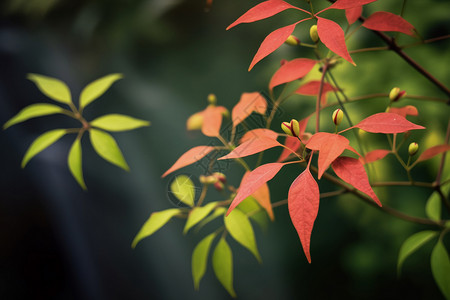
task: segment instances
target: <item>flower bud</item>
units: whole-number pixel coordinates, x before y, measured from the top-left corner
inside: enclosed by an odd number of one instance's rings
[[[211,93],[211,94],[208,95],[207,99],[209,104],[214,105],[218,102],[217,101],[216,95]]]
[[[410,144],[408,148],[408,152],[410,156],[414,156],[417,152],[419,147],[418,143],[414,142]]]
[[[341,109],[336,109],[333,113],[332,115],[332,119],[334,123],[336,126],[340,125],[341,122],[343,118],[343,114],[344,115],[342,110]]]
[[[289,122],[291,123],[286,122],[282,122],[281,127],[282,129],[287,135],[297,137],[299,136],[300,132],[299,124],[297,120],[293,119]]]
[[[214,188],[218,191],[220,192],[224,190],[224,184],[220,181],[218,181],[214,183]]]
[[[399,100],[401,98],[406,95],[406,91],[401,91],[400,88],[396,87],[395,87],[390,91],[389,95],[389,99],[394,102]]]
[[[214,183],[218,182],[218,179],[216,177],[212,176],[208,176],[200,175],[199,179],[200,183],[207,185],[216,184]]]
[[[220,172],[215,172],[214,174],[213,172],[213,176],[219,180],[221,182],[225,184],[226,182],[226,175]]]
[[[203,124],[203,115],[200,113],[195,113],[188,118],[186,126],[187,128],[187,130],[200,130]]]
[[[311,40],[315,43],[317,43],[319,40],[319,38],[317,30],[317,25],[312,25],[310,28],[310,34]]]
[[[300,40],[296,37],[292,35],[291,35],[286,39],[285,43],[288,45],[292,46],[296,46],[300,45]]]

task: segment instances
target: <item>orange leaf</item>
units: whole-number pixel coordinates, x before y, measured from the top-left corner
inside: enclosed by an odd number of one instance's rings
[[[425,127],[420,126],[410,122],[403,117],[395,113],[378,113],[368,117],[360,122],[356,125],[343,131],[353,128],[359,128],[365,131],[373,133],[382,133],[389,134],[398,133],[402,133],[410,130],[425,129]]]
[[[439,154],[450,150],[450,145],[442,144],[444,145],[439,145],[431,147],[432,148],[427,149],[421,154],[417,160],[417,162],[424,161],[429,159]]]
[[[317,183],[312,176],[309,169],[305,169],[293,182],[289,190],[288,197],[288,207],[291,220],[298,234],[306,257],[309,263],[311,263],[310,246],[310,239],[314,223],[318,213],[320,196],[318,184]]]
[[[346,60],[354,65],[356,65],[348,52],[347,47],[345,43],[345,37],[344,32],[338,24],[330,20],[319,17],[317,17],[318,21],[317,22],[317,29],[319,37],[322,43],[329,49]]]
[[[302,95],[315,96],[319,94],[320,85],[320,81],[316,80],[312,81],[310,81],[304,84],[297,89],[295,93]],[[325,82],[323,83],[322,94],[321,103],[322,105],[326,104],[326,99],[329,92],[337,90],[337,89],[330,84]]]
[[[251,130],[247,132],[242,136],[240,140],[240,144],[244,143],[244,142],[254,138],[266,137],[271,139],[276,140],[279,134],[269,129],[261,128],[256,128],[258,129]]]
[[[268,88],[272,89],[276,86],[293,81],[299,79],[303,77],[310,72],[317,62],[317,61],[311,59],[303,58],[298,58],[285,63],[278,69],[272,77]]]
[[[400,115],[406,118],[407,115],[416,116],[418,115],[418,111],[417,108],[411,105],[406,105],[408,106],[400,107],[392,107],[389,109],[389,113],[395,113]]]
[[[269,188],[267,183],[265,183],[255,191],[251,196],[253,196],[256,201],[264,208],[272,221],[274,220],[274,215],[272,207],[270,200],[270,195]],[[244,182],[245,177],[249,175],[251,171],[249,171],[244,174],[241,183]]]
[[[350,8],[345,9],[345,13],[347,20],[349,24],[350,25],[357,21],[360,16],[361,16],[362,12],[362,5],[358,6],[357,6]]]
[[[316,14],[318,14],[326,10],[331,9],[349,9],[357,6],[361,6],[369,3],[377,1],[378,0],[337,0],[336,2],[329,7]]]
[[[366,172],[362,163],[357,159],[349,157],[339,157],[332,163],[332,167],[337,176],[357,189],[371,197],[381,208],[382,205],[375,193],[370,185]]]
[[[374,13],[367,18],[362,25],[362,26],[372,30],[381,31],[389,31],[400,32],[411,36],[414,35],[414,26],[400,16],[388,12],[380,11]]]
[[[215,137],[219,136],[220,132],[220,128],[222,123],[222,113],[227,109],[224,107],[220,106],[216,107],[216,106],[209,105],[202,113],[203,116],[202,133],[207,136],[211,137]]]
[[[361,158],[361,162],[365,164],[368,164],[382,159],[391,152],[390,150],[380,149],[376,149],[378,150],[374,150],[367,153],[364,158]]]
[[[217,159],[220,160],[229,159],[243,157],[251,155],[265,150],[271,148],[282,145],[279,142],[273,139],[265,137],[261,137],[259,138],[255,138],[248,140],[237,147],[227,155],[226,155]]]
[[[198,161],[204,157],[213,150],[214,150],[214,147],[208,146],[198,146],[189,150],[180,157],[162,176],[163,177],[174,171]]]
[[[280,156],[277,161],[277,162],[281,162],[285,160],[292,152],[295,152],[300,148],[301,144],[301,143],[298,138],[289,136],[287,136],[284,144],[288,149],[284,148]],[[291,150],[291,151],[289,150],[290,148]]]
[[[258,92],[251,93],[242,93],[240,100],[234,107],[232,111],[232,117],[233,127],[235,127],[249,116],[253,112],[259,113],[259,114],[263,115],[266,113],[267,105],[266,99]]]

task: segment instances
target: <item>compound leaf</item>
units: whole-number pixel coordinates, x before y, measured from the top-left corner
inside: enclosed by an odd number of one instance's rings
[[[23,122],[29,119],[42,116],[54,114],[59,113],[63,113],[64,109],[56,105],[44,103],[33,104],[28,106],[24,108],[17,114],[3,125],[3,129],[7,129],[9,127],[18,123]]]
[[[224,287],[232,297],[237,297],[233,287],[233,268],[232,253],[230,248],[228,244],[224,238],[221,238],[216,247],[213,254],[212,259],[212,263],[214,272],[216,276],[219,281]]]
[[[36,155],[54,143],[66,134],[66,129],[56,129],[44,133],[35,139],[28,149],[23,159],[21,165],[23,169],[29,161]]]
[[[118,114],[109,114],[97,118],[90,122],[91,125],[98,128],[109,131],[116,131],[114,132],[121,131],[132,130],[138,128],[150,125],[150,122],[143,120],[137,119],[129,116]]]
[[[217,233],[211,233],[199,242],[195,248],[192,255],[192,261],[191,265],[192,269],[192,273],[194,284],[194,288],[198,291],[200,282],[206,271],[207,265],[207,260],[210,248],[213,240]]]
[[[53,100],[63,103],[68,104],[72,103],[71,94],[69,89],[65,83],[58,79],[37,74],[27,74],[27,78],[35,83],[41,92]]]
[[[68,155],[68,166],[71,173],[76,180],[83,189],[85,190],[87,189],[84,181],[82,169],[82,151],[80,139],[77,138],[72,145]]]
[[[129,172],[129,167],[126,162],[114,138],[109,134],[103,131],[95,129],[90,129],[90,139],[94,149],[97,153],[100,156],[107,161]]]
[[[122,76],[124,75],[116,73],[117,74],[111,74],[98,79],[92,82],[85,87],[82,91],[80,95],[80,109],[82,109],[102,95],[107,91],[114,82],[124,77]]]

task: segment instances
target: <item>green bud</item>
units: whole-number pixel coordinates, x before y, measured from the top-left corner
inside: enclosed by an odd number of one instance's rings
[[[406,92],[403,90],[402,92],[399,87],[395,87],[390,91],[389,95],[389,99],[394,102],[399,100],[401,98],[406,95]]]
[[[215,105],[217,102],[217,100],[216,95],[211,93],[211,94],[208,95],[207,99],[209,104]]]
[[[214,175],[213,176],[217,178],[220,182],[225,183],[226,183],[226,175],[220,172],[216,172],[212,174]]]
[[[187,130],[200,130],[203,124],[203,115],[200,113],[195,113],[189,117],[186,124]]]
[[[344,115],[342,110],[341,109],[336,109],[333,113],[332,115],[332,119],[334,123],[336,126],[340,125],[341,122],[343,118],[343,114]]]
[[[297,137],[299,136],[300,132],[299,124],[297,120],[293,119],[288,123],[289,122],[282,122],[281,127],[282,129],[287,135]]]
[[[310,34],[311,40],[315,43],[317,43],[319,40],[319,38],[317,30],[317,25],[312,25],[310,28]]]
[[[408,152],[410,156],[414,156],[417,152],[419,147],[418,143],[414,142],[410,144],[408,148]]]
[[[208,176],[200,175],[199,179],[200,183],[207,185],[216,184],[214,183],[218,182],[218,179],[214,176]]]
[[[285,43],[291,46],[296,46],[300,45],[300,40],[296,37],[292,35],[291,35],[286,39]]]

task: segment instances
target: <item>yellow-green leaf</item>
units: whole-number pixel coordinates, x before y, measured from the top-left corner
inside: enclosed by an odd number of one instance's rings
[[[109,131],[123,131],[132,130],[140,127],[149,126],[150,122],[143,120],[133,118],[129,116],[117,114],[108,114],[110,115],[105,115],[93,120],[90,124],[95,127]]]
[[[433,250],[431,254],[431,267],[434,279],[442,292],[446,299],[450,299],[450,262],[449,257],[444,245],[440,239]]]
[[[207,265],[207,260],[212,241],[216,235],[216,233],[211,233],[199,242],[195,248],[192,255],[192,272],[194,284],[195,289],[198,290],[200,282],[206,271]]]
[[[173,217],[181,212],[181,209],[173,208],[174,209],[169,209],[162,211],[152,213],[149,218],[144,224],[134,239],[131,246],[133,248],[135,248],[139,241],[143,240],[142,239],[151,235],[162,227]]]
[[[212,214],[202,220],[196,227],[195,232],[197,232],[207,224],[217,218],[223,215],[227,210],[225,207],[217,207],[213,212]]]
[[[432,220],[438,221],[441,220],[441,208],[442,204],[441,202],[441,198],[438,192],[436,191],[431,194],[426,204],[425,210],[428,217]],[[444,196],[447,196],[450,191],[450,185],[448,184],[440,188]]]
[[[107,161],[122,168],[128,172],[129,168],[114,138],[109,134],[101,130],[91,129],[90,132],[90,139],[95,151],[103,158]]]
[[[4,124],[3,129],[7,129],[9,127],[18,123],[23,122],[29,119],[42,116],[54,114],[59,113],[63,113],[64,109],[58,106],[52,104],[42,103],[34,104],[28,106],[24,108],[17,114],[9,120]]]
[[[80,97],[80,102],[79,104],[81,109],[85,107],[106,92],[114,82],[124,77],[122,74],[115,74],[111,74],[98,79],[92,82],[85,87],[82,91]]]
[[[80,139],[77,138],[71,147],[68,157],[68,165],[69,169],[73,176],[82,188],[85,190],[87,189],[84,181],[82,169],[82,151],[81,146]]]
[[[232,253],[230,248],[228,244],[223,237],[218,243],[214,251],[212,258],[212,263],[214,272],[216,276],[219,281],[224,287],[232,297],[237,297],[233,287],[233,268]]]
[[[437,235],[437,231],[432,231],[426,230],[428,231],[422,231],[414,234],[407,239],[405,241],[402,245],[400,249],[398,258],[397,269],[398,274],[400,274],[402,265],[406,258],[412,254],[430,240]]]
[[[44,133],[35,139],[28,149],[23,159],[21,165],[23,169],[29,161],[30,160],[36,155],[54,143],[67,133],[65,129],[56,129]]]
[[[198,207],[194,207],[190,212],[184,228],[183,233],[186,234],[189,230],[191,228],[197,224],[201,221],[217,206],[217,202],[213,202],[211,203],[206,204],[208,205]]]
[[[174,179],[170,185],[170,189],[174,196],[178,199],[183,203],[191,207],[194,205],[195,193],[195,186],[193,182],[190,178],[189,176],[183,175],[179,175]]]
[[[70,90],[64,82],[58,79],[50,77],[37,74],[28,74],[27,78],[35,83],[41,92],[53,100],[63,103],[68,104],[72,102]]]
[[[261,258],[258,251],[255,238],[254,232],[251,224],[246,214],[241,211],[235,208],[228,216],[224,217],[224,221],[226,228],[232,237],[243,246],[253,253],[253,254],[259,262],[261,262]]]
[[[246,215],[250,214],[250,219],[254,221],[265,231],[268,227],[269,221],[267,211],[261,207],[261,206],[255,198],[251,196],[250,196],[245,199],[238,205],[238,209],[245,213]]]

